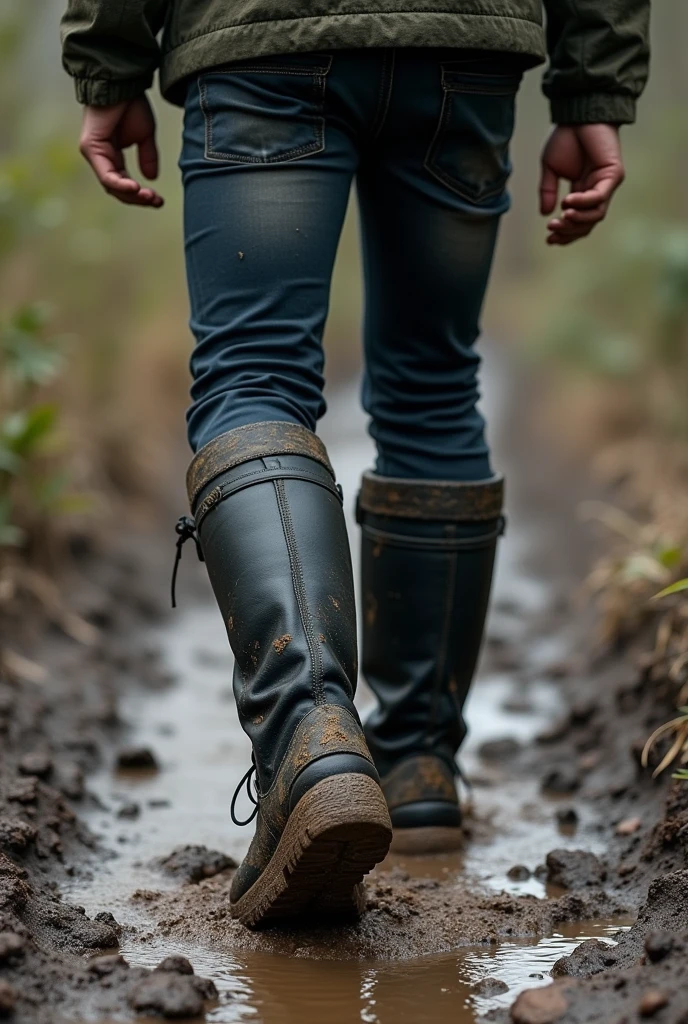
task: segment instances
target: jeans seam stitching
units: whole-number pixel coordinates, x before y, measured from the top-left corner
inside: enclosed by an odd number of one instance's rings
[[[204,155],[207,161],[224,163],[229,162],[250,165],[266,165],[293,161],[307,155],[313,155],[325,151],[324,135],[325,130],[324,105],[325,83],[331,67],[332,61],[331,56],[327,65],[310,69],[293,71],[286,69],[276,70],[270,67],[248,67],[235,71],[226,71],[212,72],[199,76],[200,103],[205,122],[205,140]],[[309,118],[315,133],[314,141],[291,149],[274,157],[262,158],[236,154],[215,149],[213,139],[213,116],[208,107],[206,80],[209,74],[237,75],[249,71],[264,71],[279,74],[295,74],[313,78],[315,102],[319,104],[318,111]]]
[[[449,97],[454,94],[460,94],[459,90],[448,89],[443,81],[443,90],[444,94],[439,124],[428,149],[423,165],[429,173],[452,191],[470,203],[478,205],[502,192],[508,180],[508,173],[501,179],[499,185],[479,195],[470,192],[455,179],[432,164],[438,144],[449,117]]]
[[[323,668],[320,647],[315,638],[311,615],[308,607],[304,577],[289,504],[283,480],[278,478],[274,483],[279,511],[288,552],[293,586],[311,660],[311,669],[313,684],[313,697],[316,704],[325,704],[323,690]]]

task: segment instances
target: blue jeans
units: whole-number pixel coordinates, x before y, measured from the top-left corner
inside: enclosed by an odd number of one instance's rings
[[[313,430],[325,410],[322,339],[334,260],[352,183],[356,178],[364,259],[365,296],[363,401],[378,450],[376,472],[384,476],[453,480],[484,480],[492,474],[482,418],[477,408],[479,359],[475,343],[501,215],[508,207],[509,147],[521,70],[508,56],[436,49],[366,50],[295,54],[239,62],[210,70],[189,83],[181,165],[185,191],[185,244],[193,331],[197,343],[192,356],[192,404],[187,415],[190,444],[195,451],[224,431],[259,420],[291,420]]]

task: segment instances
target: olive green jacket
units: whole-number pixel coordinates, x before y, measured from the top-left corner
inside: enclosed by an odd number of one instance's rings
[[[182,102],[184,79],[197,72],[228,61],[289,52],[363,47],[432,46],[472,48],[521,54],[531,64],[541,63],[549,53],[550,63],[544,79],[544,91],[550,100],[553,120],[558,123],[633,122],[636,102],[648,75],[650,0],[70,0],[62,23],[63,63],[76,82],[77,99],[85,104],[108,105],[137,96],[150,87],[155,70],[159,68],[162,93],[173,102]]]

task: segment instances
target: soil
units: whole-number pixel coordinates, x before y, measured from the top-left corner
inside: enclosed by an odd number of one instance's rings
[[[167,574],[175,540],[156,527],[78,554],[71,603],[98,632],[91,645],[79,644],[50,626],[36,608],[18,607],[16,618],[0,623],[0,646],[45,669],[40,679],[21,660],[5,659],[0,688],[0,1018],[20,1024],[165,1018],[274,1021],[324,1019],[309,986],[336,993],[343,1009],[329,1014],[330,1021],[510,1021],[522,1024],[642,1021],[688,1022],[688,786],[642,771],[638,756],[647,735],[671,714],[674,684],[651,682],[638,655],[652,640],[638,636],[635,646],[600,657],[594,643],[595,615],[578,588],[595,552],[589,537],[574,521],[573,506],[593,490],[581,468],[567,465],[520,421],[518,430],[502,431],[501,459],[512,468],[511,513],[514,534],[536,538],[521,559],[514,587],[498,587],[473,714],[475,735],[464,765],[472,786],[464,852],[449,858],[390,857],[369,880],[366,913],[357,925],[248,932],[229,918],[228,895],[234,864],[250,838],[227,833],[227,844],[207,845],[201,822],[193,834],[178,815],[181,800],[163,745],[176,743],[174,727],[158,730],[160,753],[139,721],[125,720],[124,708],[169,707],[179,688],[159,638],[166,627]],[[187,607],[210,608],[201,570],[184,563],[184,601]],[[478,979],[459,986],[455,976],[484,952],[492,958]],[[177,835],[162,851],[150,844],[154,815],[168,815],[166,836]],[[182,746],[177,752],[182,774],[202,773],[202,754]],[[500,954],[523,961],[517,984],[499,975]],[[211,675],[215,653],[208,647],[197,655],[194,673]],[[225,665],[214,699],[232,710]],[[514,384],[522,408],[535,399],[527,381]],[[117,877],[117,899],[99,886],[104,875]],[[211,770],[224,787],[227,764],[216,759]],[[533,597],[542,578],[548,583],[545,602]],[[535,968],[534,951],[547,948],[542,970]],[[233,969],[245,984],[223,985]],[[210,775],[199,775],[198,801]],[[577,936],[597,934],[574,949]]]

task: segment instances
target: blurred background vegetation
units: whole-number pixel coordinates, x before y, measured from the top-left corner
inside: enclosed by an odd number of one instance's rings
[[[22,548],[44,559],[59,556],[63,537],[86,520],[104,522],[121,508],[148,516],[156,495],[167,495],[171,464],[183,449],[189,336],[181,241],[181,195],[176,165],[180,132],[180,111],[157,102],[163,165],[160,187],[168,202],[160,213],[124,207],[103,195],[77,152],[80,115],[70,83],[60,68],[58,25],[64,0],[5,0],[0,7],[0,558]],[[539,153],[548,125],[546,105],[539,92],[539,71],[531,73],[520,97],[520,120],[514,147],[513,210],[504,223],[495,276],[485,316],[486,331],[553,371],[557,395],[561,386],[573,397],[566,418],[619,437],[658,435],[685,457],[688,425],[688,194],[683,186],[688,154],[688,69],[683,50],[688,33],[688,7],[683,0],[666,0],[653,8],[653,79],[641,106],[638,126],[623,131],[629,177],[608,221],[589,242],[553,252],[544,246],[545,230],[535,208]],[[354,212],[342,240],[327,337],[330,386],[356,372],[360,359],[359,331],[361,294]],[[589,416],[591,393],[596,416]]]

